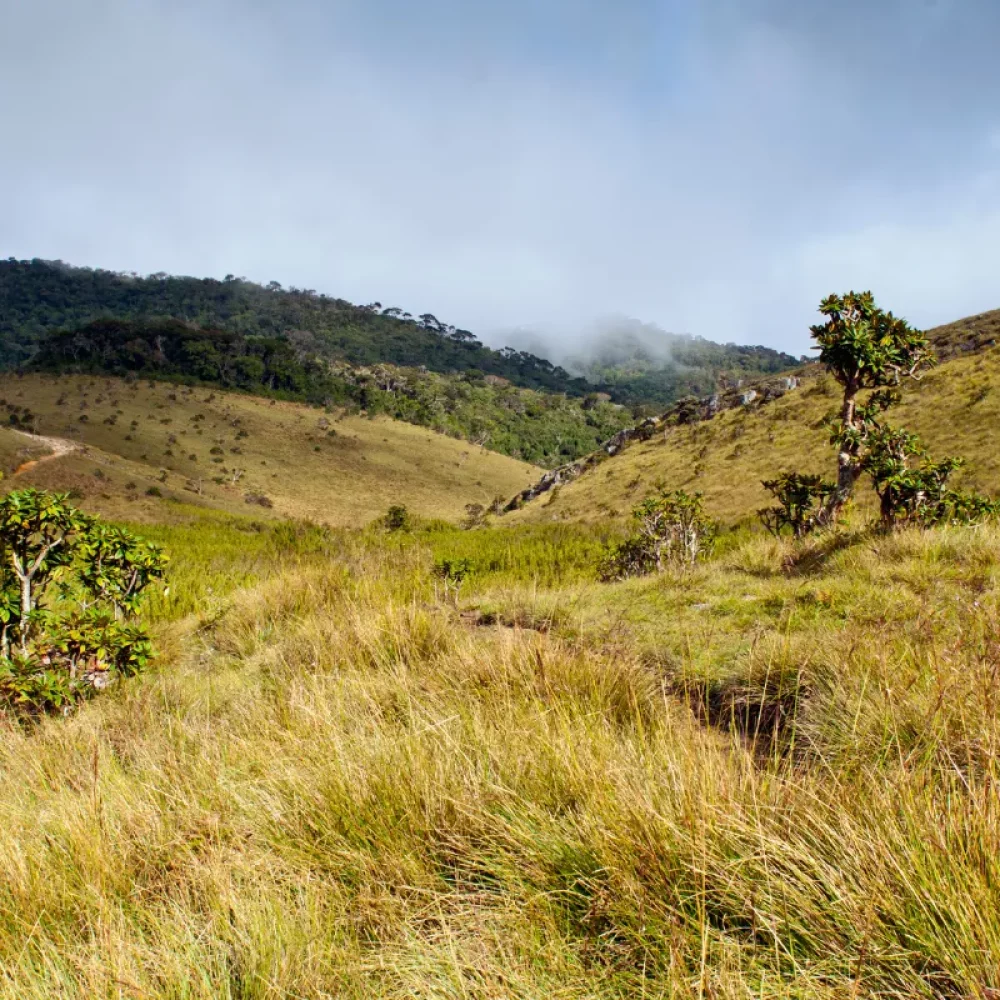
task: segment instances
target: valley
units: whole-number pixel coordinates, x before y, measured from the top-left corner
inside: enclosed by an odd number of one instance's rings
[[[96,538],[140,537],[167,558],[134,619],[158,655],[144,668],[61,705],[52,674],[93,617],[66,610],[79,593],[63,579],[51,587],[36,641],[40,666],[13,653],[2,665],[0,919],[0,998],[474,998],[868,1000],[910,997],[989,1000],[1000,992],[1000,842],[995,789],[1000,778],[1000,528],[989,502],[979,517],[884,525],[866,479],[837,523],[798,536],[765,533],[754,513],[771,499],[759,483],[785,469],[830,476],[837,460],[828,421],[840,408],[841,385],[816,364],[723,390],[726,407],[679,401],[654,426],[508,514],[498,512],[547,470],[390,416],[163,378],[29,371],[0,375],[0,529],[17,538],[27,515],[13,504],[66,491],[80,568]],[[933,453],[965,456],[957,488],[1000,494],[1000,356],[987,319],[941,337],[942,362],[904,385],[891,419],[920,433]],[[603,573],[610,553],[628,549],[643,501],[701,493],[711,531],[693,557],[670,557],[654,572]],[[108,520],[111,535],[92,535],[95,515]]]

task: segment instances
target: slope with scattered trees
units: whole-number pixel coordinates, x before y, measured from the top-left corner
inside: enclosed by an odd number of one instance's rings
[[[762,484],[766,481],[778,487],[782,471],[792,470],[804,477],[813,477],[818,490],[831,473],[831,421],[838,428],[843,417],[844,387],[818,363],[809,363],[785,376],[754,383],[704,399],[681,401],[664,414],[621,434],[604,449],[548,476],[524,495],[525,511],[512,515],[515,520],[591,519],[623,518],[639,497],[658,485],[704,493],[707,511],[726,522],[755,518],[755,512],[773,499]],[[993,429],[1000,420],[1000,360],[993,312],[925,332],[927,341],[942,361],[904,391],[893,409],[907,429],[918,435],[930,453],[965,456],[967,464],[954,472],[957,488],[1000,494],[1000,457],[995,446]],[[844,485],[853,474],[862,454],[846,450]]]
[[[538,465],[556,465],[590,451],[610,435],[631,423],[633,414],[592,394],[582,398],[521,388],[500,377],[472,369],[451,375],[386,365],[364,366],[327,362],[285,338],[242,335],[220,330],[195,328],[176,320],[134,321],[106,319],[94,321],[76,330],[50,332],[43,339],[30,367],[47,372],[142,376],[223,387],[374,415],[383,414],[473,442]]]

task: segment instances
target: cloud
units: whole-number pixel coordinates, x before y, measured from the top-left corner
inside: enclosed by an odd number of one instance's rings
[[[132,0],[1,2],[0,86],[19,97],[0,108],[6,154],[0,161],[0,225],[6,252],[130,270],[249,276],[437,314],[482,335],[536,323],[568,339],[597,317],[622,312],[676,331],[803,351],[816,303],[826,292],[862,285],[911,321],[925,324],[1000,305],[995,280],[1000,231],[996,97],[1000,73],[988,49],[1000,19],[992,2],[839,4],[835,23],[827,3],[552,0],[467,3],[340,0],[336,3]]]

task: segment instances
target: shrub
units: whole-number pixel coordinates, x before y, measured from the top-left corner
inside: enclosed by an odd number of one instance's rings
[[[638,529],[634,535],[610,549],[599,566],[599,575],[605,582],[653,572],[661,572],[669,565],[690,566],[709,553],[716,534],[716,526],[704,514],[701,493],[689,494],[682,490],[670,491],[662,489],[635,507],[632,513]]]
[[[409,530],[412,526],[412,521],[411,516],[406,507],[402,505],[391,505],[382,519],[382,526],[388,531],[402,531]]]
[[[957,492],[947,488],[951,474],[965,464],[959,457],[933,462],[918,436],[906,430],[886,425],[876,425],[869,434],[863,466],[870,476],[875,490],[879,497],[882,525],[890,529],[905,523],[927,525],[944,522],[969,524],[1000,513],[1000,504],[985,497]],[[911,461],[917,459],[921,464],[911,469]]]
[[[814,475],[786,472],[771,480],[763,481],[762,485],[778,501],[776,506],[758,510],[758,516],[766,528],[775,536],[779,536],[784,528],[790,528],[794,537],[800,538],[818,528],[825,505],[837,489],[836,485],[825,481],[818,475]]]
[[[142,668],[153,654],[149,636],[136,620],[144,590],[163,575],[166,558],[160,549],[119,527],[108,525],[72,507],[68,495],[31,489],[12,492],[0,500],[0,705],[18,713],[64,710],[81,698],[102,689],[119,676],[130,676]],[[51,606],[57,596],[60,600],[57,611]]]
[[[436,562],[433,568],[433,575],[443,582],[445,600],[451,599],[453,603],[457,605],[458,597],[463,584],[473,572],[473,564],[471,560],[463,557],[454,559],[448,558],[442,559]]]
[[[645,539],[638,536],[633,536],[610,547],[598,566],[598,577],[606,583],[638,576],[646,575],[655,571],[656,565],[650,548]]]
[[[488,512],[484,505],[477,503],[470,503],[465,506],[466,516],[461,526],[466,529],[472,529],[485,526],[487,522],[487,516]]]

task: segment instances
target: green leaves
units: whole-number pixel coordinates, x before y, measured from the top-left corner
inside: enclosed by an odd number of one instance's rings
[[[917,376],[936,362],[929,344],[923,333],[910,327],[906,321],[878,308],[871,292],[851,292],[843,296],[831,295],[822,301],[819,311],[827,317],[826,323],[810,327],[813,337],[820,349],[820,360],[841,384],[852,393],[865,388],[878,388],[898,385],[903,378]]]
[[[105,524],[71,506],[68,495],[30,489],[12,492],[0,500],[0,705],[30,712],[59,710],[104,688],[119,676],[130,676],[143,668],[154,654],[150,638],[144,629],[127,619],[137,614],[143,592],[164,574],[167,558],[160,548],[117,526]],[[58,614],[44,605],[53,596],[77,607]]]
[[[763,481],[762,485],[778,501],[776,506],[758,510],[758,516],[766,528],[777,537],[787,526],[796,538],[800,538],[816,529],[819,525],[824,506],[836,490],[836,484],[825,481],[821,476],[791,472],[784,472],[774,479]]]
[[[645,499],[633,509],[632,516],[637,524],[637,534],[611,549],[599,567],[599,575],[605,582],[662,570],[668,565],[689,566],[709,553],[715,538],[716,526],[704,515],[701,493],[689,494],[682,490],[670,491],[661,488],[657,493]]]
[[[112,604],[117,615],[125,613],[132,615],[137,613],[143,593],[151,583],[162,578],[168,560],[160,547],[139,538],[123,528],[94,521],[81,537],[77,547],[79,580],[95,600]]]

